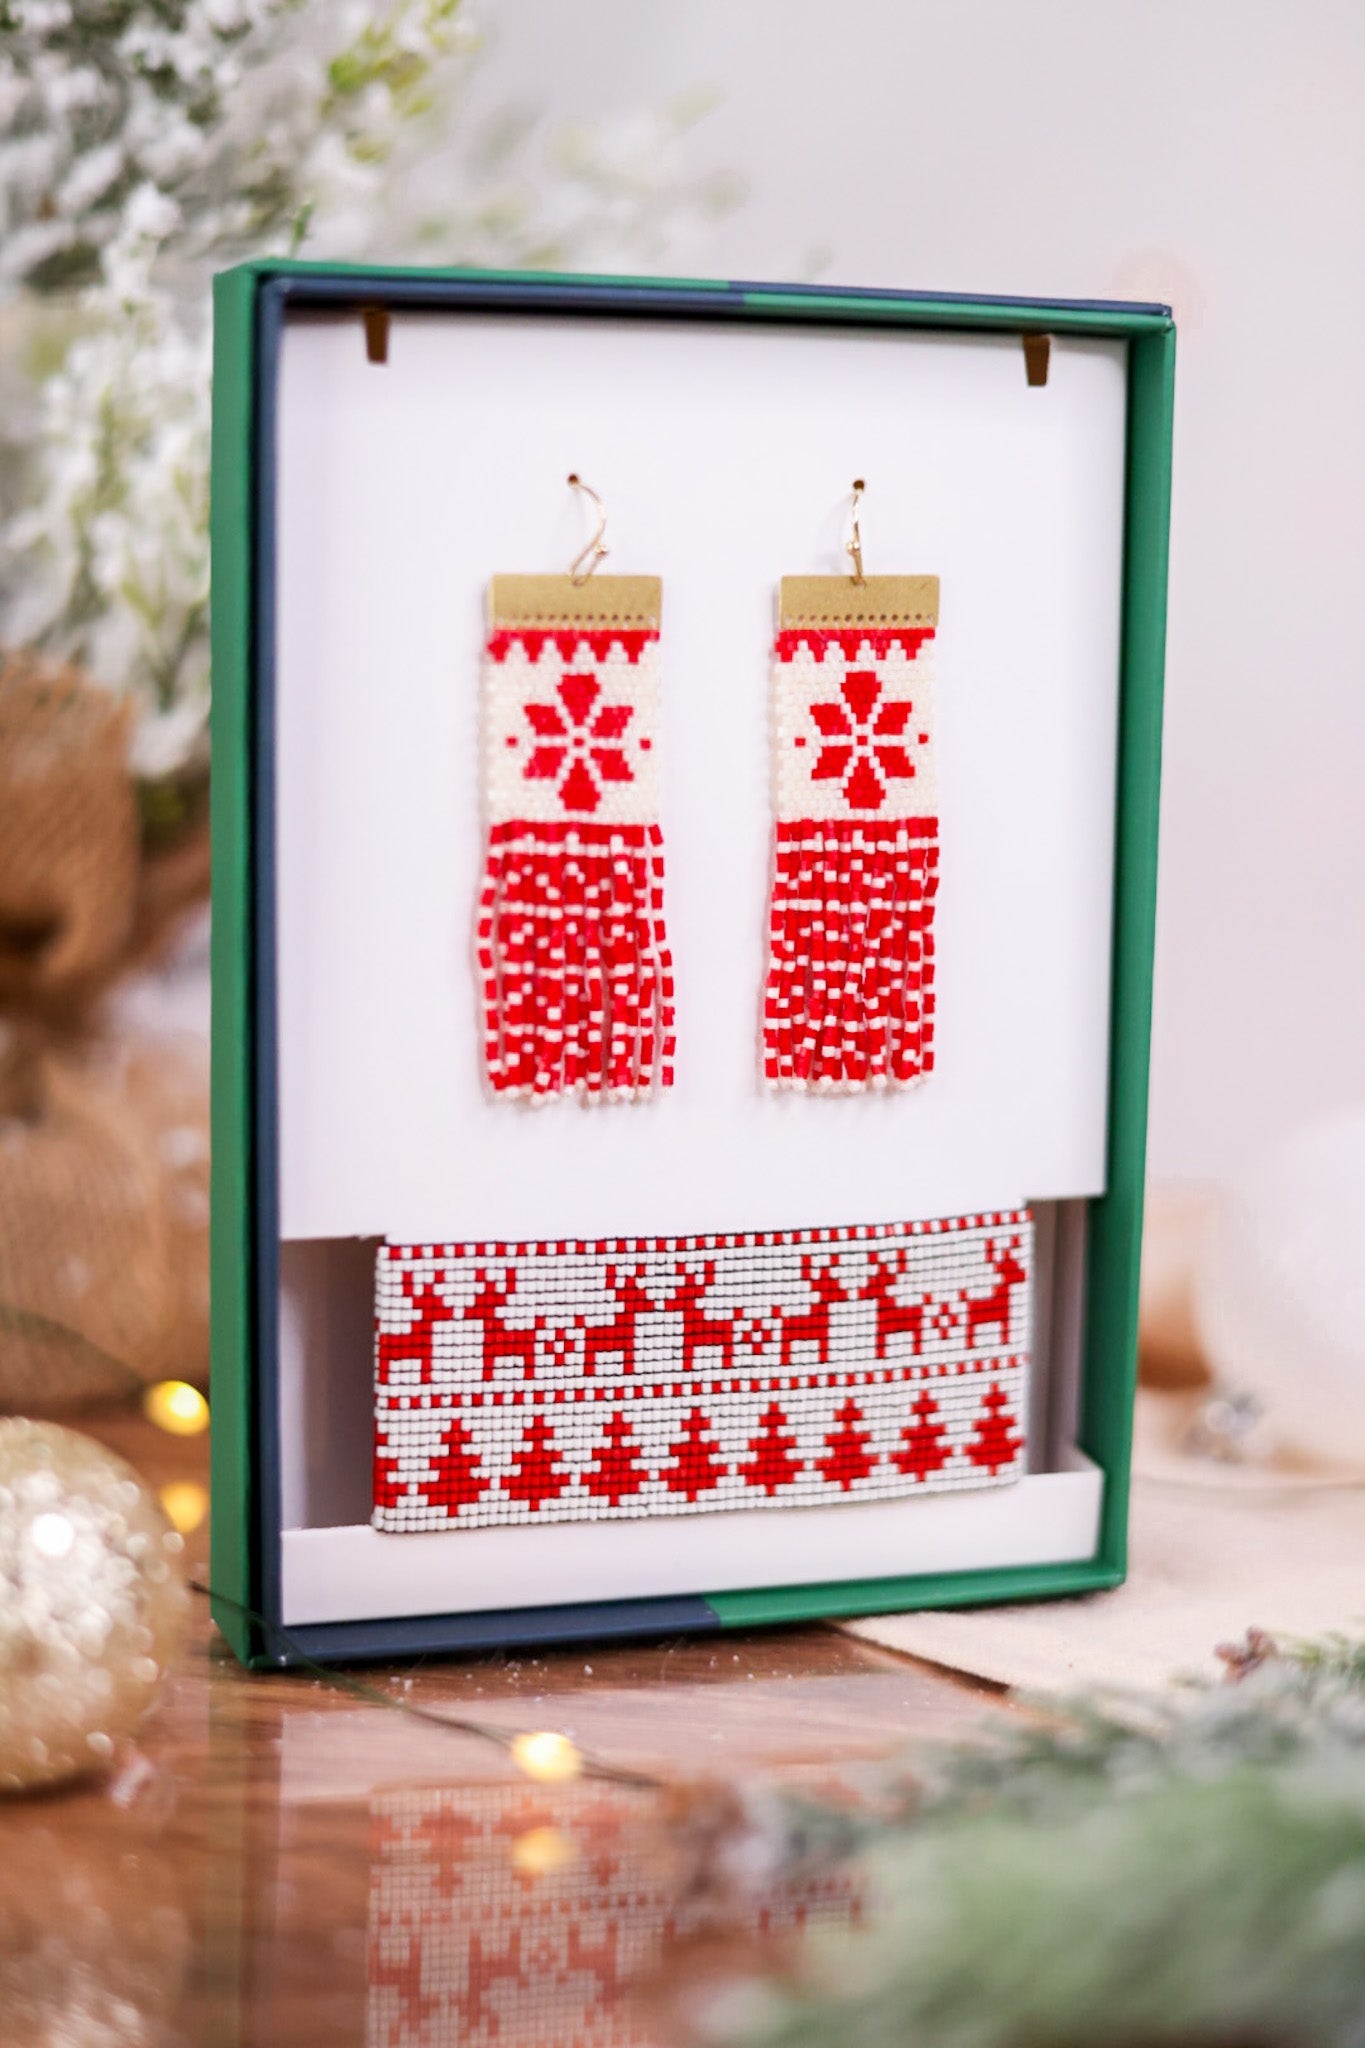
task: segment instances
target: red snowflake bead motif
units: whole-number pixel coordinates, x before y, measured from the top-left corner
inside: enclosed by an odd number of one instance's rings
[[[522,709],[537,743],[522,773],[527,780],[551,780],[566,811],[592,814],[602,801],[603,784],[634,781],[634,772],[624,750],[617,744],[634,714],[631,705],[615,704],[598,705],[602,687],[595,673],[576,672],[560,678],[557,692],[561,704],[527,701]]]
[[[933,771],[931,633],[865,634],[851,631],[820,635],[788,630],[779,635],[773,679],[778,820],[895,819],[932,815],[936,806]]]
[[[824,740],[810,773],[813,781],[836,779],[851,810],[880,810],[886,799],[888,782],[913,778],[916,768],[902,740],[914,708],[910,698],[885,699],[882,682],[870,668],[846,671],[840,686],[842,700],[824,700],[812,702],[809,712]]]
[[[592,824],[650,823],[658,816],[656,753],[659,701],[657,636],[627,633],[609,644],[598,634],[572,642],[565,636],[500,635],[491,643],[486,667],[487,799],[490,819]]]

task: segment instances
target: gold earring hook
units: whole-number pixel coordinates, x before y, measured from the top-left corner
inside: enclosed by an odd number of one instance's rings
[[[851,534],[844,546],[853,563],[852,583],[861,587],[865,582],[859,514],[861,498],[865,489],[865,481],[860,478],[854,480],[852,488]]]
[[[602,543],[607,521],[604,505],[598,494],[583,482],[577,473],[569,473],[567,480],[569,485],[584,493],[594,506],[597,516],[596,530],[570,566],[569,574],[572,585],[580,587],[586,584],[610,550]]]

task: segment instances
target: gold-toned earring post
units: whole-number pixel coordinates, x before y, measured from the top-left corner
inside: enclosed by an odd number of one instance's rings
[[[849,537],[843,545],[853,567],[849,576],[794,576],[781,578],[779,594],[779,626],[782,630],[844,626],[937,626],[940,580],[935,576],[871,576],[865,575],[860,516],[861,499],[867,485],[863,477],[853,481]]]
[[[662,584],[659,577],[595,575],[609,551],[603,539],[608,518],[601,497],[574,472],[567,476],[568,485],[583,493],[596,511],[595,531],[564,574],[494,575],[489,586],[489,619],[492,626],[563,625],[573,622],[660,629]]]
[[[607,521],[604,505],[598,494],[589,486],[585,484],[577,473],[570,473],[567,478],[568,484],[580,491],[593,503],[597,516],[596,529],[587,543],[570,565],[569,574],[571,583],[576,587],[581,587],[587,583],[609,552],[603,541]]]
[[[852,488],[851,535],[844,548],[853,562],[852,582],[857,586],[863,586],[866,581],[864,570],[859,514],[861,498],[866,486],[863,478],[854,479]]]

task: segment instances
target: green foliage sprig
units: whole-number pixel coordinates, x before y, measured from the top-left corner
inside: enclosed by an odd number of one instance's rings
[[[931,1757],[913,1800],[897,1773],[895,1797],[862,1817],[791,1801],[770,1825],[786,1829],[786,1851],[820,1840],[821,1812],[869,1903],[858,1928],[814,1935],[792,1968],[765,1968],[730,1982],[707,2002],[698,2031],[733,2048],[866,2048],[1038,2048],[1038,2044],[1277,2043],[1357,2048],[1365,2041],[1365,1643],[1339,1638],[1277,1652],[1261,1638],[1241,1661],[1236,1683],[1120,1702],[1080,1701],[992,1732],[988,1740]]]

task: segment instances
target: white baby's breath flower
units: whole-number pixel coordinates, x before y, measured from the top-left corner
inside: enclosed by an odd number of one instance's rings
[[[0,637],[31,642],[85,663],[103,683],[139,702],[134,758],[144,775],[174,774],[202,751],[208,702],[208,484],[211,273],[247,256],[300,251],[322,258],[604,269],[646,269],[676,258],[682,235],[725,203],[715,182],[692,179],[680,143],[697,103],[574,131],[546,153],[532,125],[507,118],[466,136],[460,118],[481,32],[462,0],[326,0],[119,0],[0,0],[0,302],[62,291],[69,307],[62,360],[0,423],[11,450],[0,522]]]
[[[81,156],[55,190],[52,201],[58,213],[69,218],[78,218],[106,193],[119,177],[124,165],[123,151],[116,145],[110,144]]]

